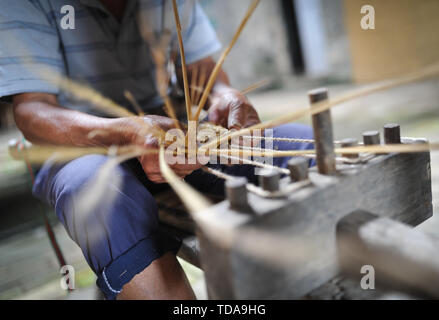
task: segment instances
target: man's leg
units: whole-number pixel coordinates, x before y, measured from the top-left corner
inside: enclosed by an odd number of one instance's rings
[[[108,193],[116,193],[115,200],[108,203],[102,198],[102,204],[90,214],[76,211],[78,193],[89,183],[94,180],[95,175],[108,158],[98,155],[90,155],[72,161],[62,166],[45,165],[37,175],[34,192],[37,197],[52,204],[58,217],[65,227],[71,238],[80,246],[87,261],[98,277],[97,283],[108,299],[191,299],[195,297],[186,277],[175,256],[181,242],[158,230],[158,208],[152,195],[136,176],[126,163],[118,166],[114,173],[121,178],[123,184],[119,185],[110,180],[107,185]]]
[[[119,300],[134,300],[138,299],[147,300],[192,300],[196,298],[191,288],[187,278],[174,253],[169,252],[162,257],[152,262],[150,266],[138,274],[129,282],[124,286],[122,291],[117,298]]]

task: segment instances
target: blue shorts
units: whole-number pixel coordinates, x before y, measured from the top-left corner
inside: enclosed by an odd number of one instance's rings
[[[158,208],[153,195],[169,186],[154,184],[148,180],[137,160],[128,161],[118,166],[115,173],[121,177],[122,184],[112,184],[111,180],[108,187],[116,189],[117,198],[108,205],[102,205],[91,214],[84,216],[75,210],[74,198],[82,188],[94,179],[95,174],[108,158],[102,155],[87,155],[61,165],[45,164],[38,173],[33,190],[35,196],[51,205],[70,236],[80,247],[88,263],[97,276],[97,284],[108,299],[115,299],[122,287],[154,261],[168,252],[177,253],[182,241],[158,229]],[[224,181],[199,169],[186,178],[187,182],[202,192],[220,195],[224,194]],[[308,126],[297,124],[289,124],[274,129],[274,136],[312,139],[312,131]],[[257,183],[253,167],[246,165],[221,167],[228,174],[248,177],[250,181]],[[273,148],[280,150],[294,150],[312,149],[314,145],[307,143],[274,142]],[[286,167],[288,158],[275,158],[274,164],[281,167]]]

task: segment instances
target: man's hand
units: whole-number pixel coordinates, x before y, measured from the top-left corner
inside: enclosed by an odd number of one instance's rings
[[[215,83],[210,94],[210,98],[208,103],[205,107],[208,112],[209,121],[217,125],[230,129],[239,129],[251,126],[261,122],[256,111],[248,100],[245,95],[230,86],[230,82],[225,72],[221,69],[218,73]],[[212,57],[208,57],[192,64],[188,66],[188,79],[193,79],[197,85],[205,89],[209,76],[213,71],[216,64]],[[177,71],[181,85],[183,85],[181,71],[179,68]],[[199,99],[191,101],[196,104],[199,104]],[[194,80],[192,76],[196,74],[198,78]],[[205,73],[203,78],[202,73]],[[201,81],[204,77],[204,82]]]
[[[165,117],[149,115],[142,118],[127,118],[124,120],[125,124],[124,124],[130,133],[128,140],[133,144],[138,145],[150,150],[158,150],[159,146],[159,138],[154,132],[160,129],[165,132],[171,129],[175,128],[175,123],[172,119]],[[138,158],[149,180],[156,183],[165,183],[166,179],[161,175],[158,153],[147,153]],[[179,177],[183,178],[190,174],[202,166],[199,164],[175,164],[170,166]],[[143,120],[145,125],[143,126],[141,121],[138,120]]]
[[[28,141],[39,144],[71,146],[80,147],[138,145],[150,149],[159,149],[159,143],[156,131],[160,129],[166,131],[176,126],[174,120],[168,118],[156,116],[117,118],[110,119],[98,117],[60,107],[55,95],[42,93],[27,93],[14,96],[14,114],[17,125]],[[158,153],[153,154],[145,154],[139,159],[147,176],[151,181],[159,183],[165,182],[160,172]],[[200,165],[183,165],[171,166],[180,177],[184,177],[200,167]]]
[[[246,97],[246,96],[241,93],[237,90],[224,85],[217,84],[216,90],[212,95],[210,106],[208,112],[209,121],[217,125],[219,125],[229,129],[234,129],[238,130],[244,128],[260,123],[259,117],[256,111]]]

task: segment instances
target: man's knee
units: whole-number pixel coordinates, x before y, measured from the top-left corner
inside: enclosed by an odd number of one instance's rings
[[[98,223],[106,223],[109,227],[130,219],[127,223],[135,223],[145,231],[154,230],[158,225],[158,207],[152,195],[141,183],[130,169],[123,164],[116,166],[106,180],[97,183],[97,176],[109,158],[102,156],[92,155],[78,159],[66,165],[58,174],[53,184],[55,192],[55,205],[57,213],[68,211],[78,219],[84,218],[83,224]]]
[[[81,190],[88,182],[93,180],[95,174],[102,166],[108,158],[101,155],[88,155],[71,161],[66,164],[61,164],[51,163],[50,160],[41,168],[36,178],[33,188],[33,194],[41,200],[46,201],[52,205],[55,206],[60,199],[68,198]]]
[[[153,197],[130,169],[124,164],[117,166],[111,174],[118,178],[110,178],[100,184],[96,185],[96,175],[108,159],[104,156],[87,156],[75,160],[61,167],[47,167],[42,169],[38,175],[37,195],[41,198],[48,198],[55,209],[57,215],[71,237],[81,248],[86,258],[93,270],[98,271],[124,252],[136,244],[139,240],[148,238],[155,233],[158,227],[158,210],[157,205]],[[105,188],[100,191],[95,188]],[[91,208],[89,202],[93,203]]]
[[[292,124],[287,124],[276,127],[273,130],[273,136],[276,138],[283,138],[302,139],[305,141],[297,141],[273,140],[271,146],[266,145],[267,148],[272,149],[285,151],[290,150],[307,150],[314,149],[314,143],[311,141],[307,141],[313,139],[313,131],[311,127],[305,124],[291,123]],[[287,167],[288,160],[292,157],[283,157],[279,158],[273,158],[273,164],[280,167]],[[311,159],[309,164],[311,166],[315,165],[315,161]]]
[[[86,196],[90,195],[89,199],[96,195],[101,195],[102,199],[95,199],[102,204],[110,200],[109,194],[101,191],[115,192],[120,196],[120,199],[114,199],[114,201],[125,202],[134,202],[136,206],[142,209],[156,209],[156,205],[153,197],[137,178],[133,172],[125,165],[121,164],[113,168],[109,177],[100,183],[97,183],[97,178],[100,171],[108,160],[108,157],[100,155],[89,155],[74,160],[60,167],[52,166],[44,167],[38,175],[34,192],[37,197],[49,197],[53,205],[64,200],[69,200],[81,201],[80,195]]]
[[[288,124],[285,124],[274,128],[274,129],[273,133],[274,137],[285,137],[289,138],[308,139],[313,139],[313,130],[311,126],[303,124],[297,123],[292,123]]]

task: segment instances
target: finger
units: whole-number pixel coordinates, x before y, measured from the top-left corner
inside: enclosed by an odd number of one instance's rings
[[[211,107],[208,113],[208,118],[209,122],[214,123],[212,124],[218,125],[220,120],[219,113],[217,109],[213,107]]]
[[[175,171],[175,173],[179,176],[183,178],[193,173],[193,171]]]
[[[160,174],[156,174],[156,173],[154,174],[150,174],[147,176],[149,180],[155,183],[167,183],[167,180]],[[183,172],[179,171],[174,171],[175,174],[179,177],[183,179],[184,178],[192,173],[192,171],[187,171]]]
[[[182,179],[184,179],[189,175],[187,174],[178,174],[177,176]]]
[[[260,123],[261,122],[259,118],[260,117],[251,117],[247,119],[244,126],[246,128],[253,126]]]
[[[197,170],[202,167],[202,164],[198,163],[194,164],[176,164],[171,166],[171,168],[175,171],[179,171],[183,172],[185,171],[190,172],[188,171],[193,171]]]
[[[189,154],[184,157],[179,158],[175,163],[171,163],[169,164],[172,169],[176,171],[188,171],[193,170],[191,171],[198,169],[199,167],[203,165],[198,161],[197,153],[196,155],[196,150],[193,150],[193,154]]]
[[[229,120],[229,125],[233,128],[246,128],[252,126],[261,122],[259,116],[255,110],[252,105],[246,103],[232,110],[232,116]]]
[[[155,172],[160,171],[159,163],[159,159],[158,156],[154,155],[143,155],[140,159],[140,161],[142,165],[144,168],[145,172]]]
[[[220,107],[212,106],[210,109],[209,107],[208,116],[209,121],[216,125],[223,126],[224,128],[227,124],[227,122],[228,112],[221,109]]]
[[[145,117],[144,116],[144,121],[150,125],[154,127],[155,126],[159,127],[164,130],[168,130],[173,128],[177,128],[175,120],[168,117],[161,116],[155,115],[149,115]]]
[[[148,180],[157,184],[165,183],[168,181],[160,174],[148,174],[147,176]]]
[[[248,106],[245,104],[239,104],[241,105],[236,105],[232,106],[230,112],[229,111],[228,124],[228,128],[231,129],[240,130],[243,126],[244,125],[247,114],[247,110]]]

